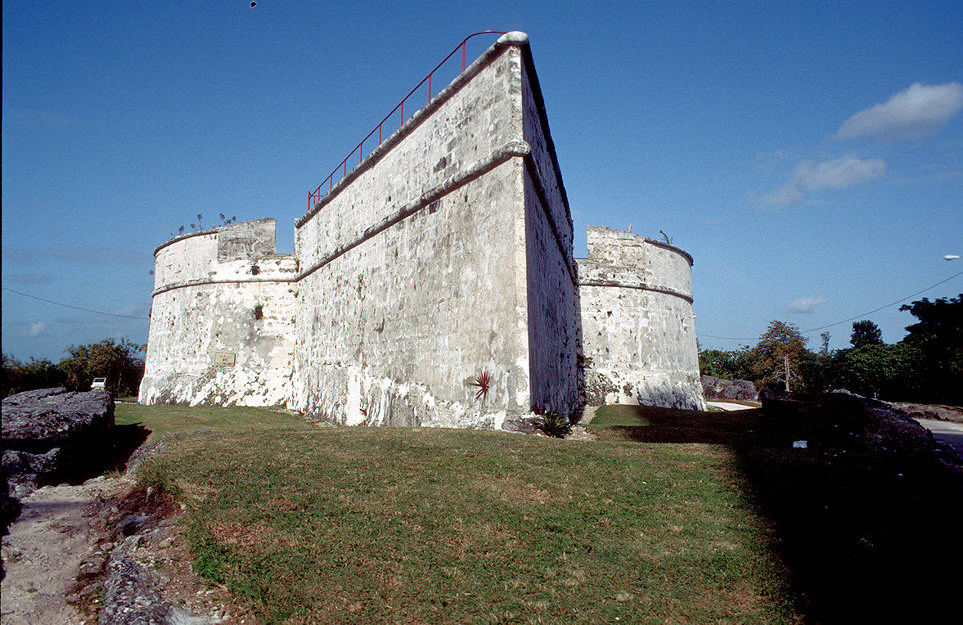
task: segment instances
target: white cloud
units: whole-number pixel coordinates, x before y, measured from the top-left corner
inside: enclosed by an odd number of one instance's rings
[[[146,312],[144,307],[140,305],[132,304],[119,309],[114,309],[114,314],[128,316],[132,316],[143,315],[146,319]]]
[[[862,184],[880,177],[886,172],[886,163],[881,159],[862,160],[852,155],[833,160],[819,162],[805,161],[797,165],[788,184],[763,198],[763,202],[770,206],[782,206],[798,202],[804,199],[803,191],[813,192],[828,189],[840,188]]]
[[[46,323],[41,321],[36,321],[31,324],[28,332],[28,336],[35,337],[42,333],[50,325]]]
[[[809,313],[813,312],[815,308],[824,304],[828,301],[822,297],[806,297],[796,299],[791,303],[787,310],[788,312],[795,313]]]
[[[756,162],[758,169],[767,170],[777,166],[791,157],[787,150],[783,149],[779,149],[777,150],[756,154]]]
[[[925,85],[917,82],[905,90],[892,96],[886,103],[876,105],[853,115],[842,124],[836,136],[842,139],[869,137],[884,141],[895,141],[915,139],[931,134],[955,115],[963,108],[963,86],[956,81],[941,85]]]
[[[798,188],[809,191],[819,191],[824,189],[848,187],[864,183],[879,177],[885,173],[886,165],[882,159],[863,160],[852,156],[847,156],[838,159],[816,163],[809,161],[798,164],[793,175],[793,184]]]
[[[767,206],[783,206],[795,203],[800,201],[804,198],[803,194],[792,184],[790,184],[772,193],[762,197],[763,204]]]

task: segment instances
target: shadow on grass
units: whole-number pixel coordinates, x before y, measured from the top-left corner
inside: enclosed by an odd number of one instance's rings
[[[864,433],[868,417],[850,399],[840,398],[804,412],[772,414],[760,409],[737,412],[708,413],[635,406],[605,407],[589,428],[601,438],[654,443],[701,443],[725,446],[734,452],[750,503],[775,531],[773,550],[790,571],[789,585],[797,600],[797,608],[810,623],[950,622],[946,616],[962,612],[959,594],[963,549],[959,528],[963,518],[963,476],[948,469],[933,456],[916,450],[887,448],[888,441],[868,440]],[[806,440],[806,448],[793,448],[793,441]]]
[[[109,444],[93,453],[87,455],[86,461],[79,465],[68,468],[68,473],[59,477],[65,482],[71,484],[80,484],[89,479],[108,472],[120,472],[124,471],[131,456],[146,440],[150,433],[149,429],[139,424],[131,425],[115,425],[111,430]]]

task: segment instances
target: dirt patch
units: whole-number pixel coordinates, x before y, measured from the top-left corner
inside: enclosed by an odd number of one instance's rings
[[[47,623],[96,623],[101,610],[110,554],[118,548],[149,572],[164,602],[209,619],[213,624],[257,623],[250,612],[233,601],[226,588],[199,579],[191,570],[191,557],[179,523],[182,508],[167,496],[139,486],[132,479],[98,477],[79,485],[45,486],[21,501],[22,511],[3,539],[2,554],[5,576],[2,582],[2,618],[4,625]]]
[[[9,534],[2,539],[2,558],[5,575],[0,588],[2,619],[6,625],[45,623],[92,623],[96,620],[87,608],[94,608],[99,599],[92,596],[89,605],[79,606],[77,601],[67,602],[67,596],[72,594],[74,580],[85,557],[93,547],[101,543],[95,527],[99,510],[98,501],[118,496],[128,485],[97,477],[81,485],[46,486],[33,492],[21,502],[21,514],[9,528]]]
[[[547,492],[532,485],[511,477],[486,478],[475,480],[481,488],[505,502],[515,505],[544,505],[556,499]]]

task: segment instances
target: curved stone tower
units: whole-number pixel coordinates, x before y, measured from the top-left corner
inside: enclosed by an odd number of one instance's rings
[[[155,282],[144,377],[140,386],[139,401],[149,404],[285,406],[289,402],[294,343],[296,259],[291,255],[275,255],[275,219],[266,218],[176,237],[155,249]]]
[[[608,403],[630,403],[699,410],[706,408],[700,381],[691,287],[692,258],[684,251],[671,245],[606,227],[590,226],[587,233],[588,259],[578,261],[585,368],[586,402],[596,406]]]

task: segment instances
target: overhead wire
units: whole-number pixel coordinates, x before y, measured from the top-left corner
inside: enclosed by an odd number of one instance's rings
[[[843,320],[824,325],[814,328],[800,331],[801,334],[811,333],[862,318],[884,309],[903,302],[962,275],[963,275],[963,270],[945,279],[924,288],[914,293],[893,302],[884,305],[874,309]],[[697,336],[726,340],[742,340],[755,341],[759,337],[726,337],[707,334],[697,332]]]
[[[6,287],[2,287],[2,291],[8,291],[23,296],[66,308],[104,315],[123,318],[143,320],[143,317],[119,314],[95,310],[63,303],[43,298]]]
[[[811,333],[858,319],[903,302],[962,275],[963,270],[949,277],[893,302],[881,306],[869,311],[835,322],[814,328],[800,331],[802,334]],[[66,308],[97,314],[130,319],[142,319],[142,317],[105,312],[67,304],[33,295],[3,286],[2,290],[11,292],[23,296]],[[697,332],[698,336],[723,340],[755,340],[759,337],[726,337]]]

